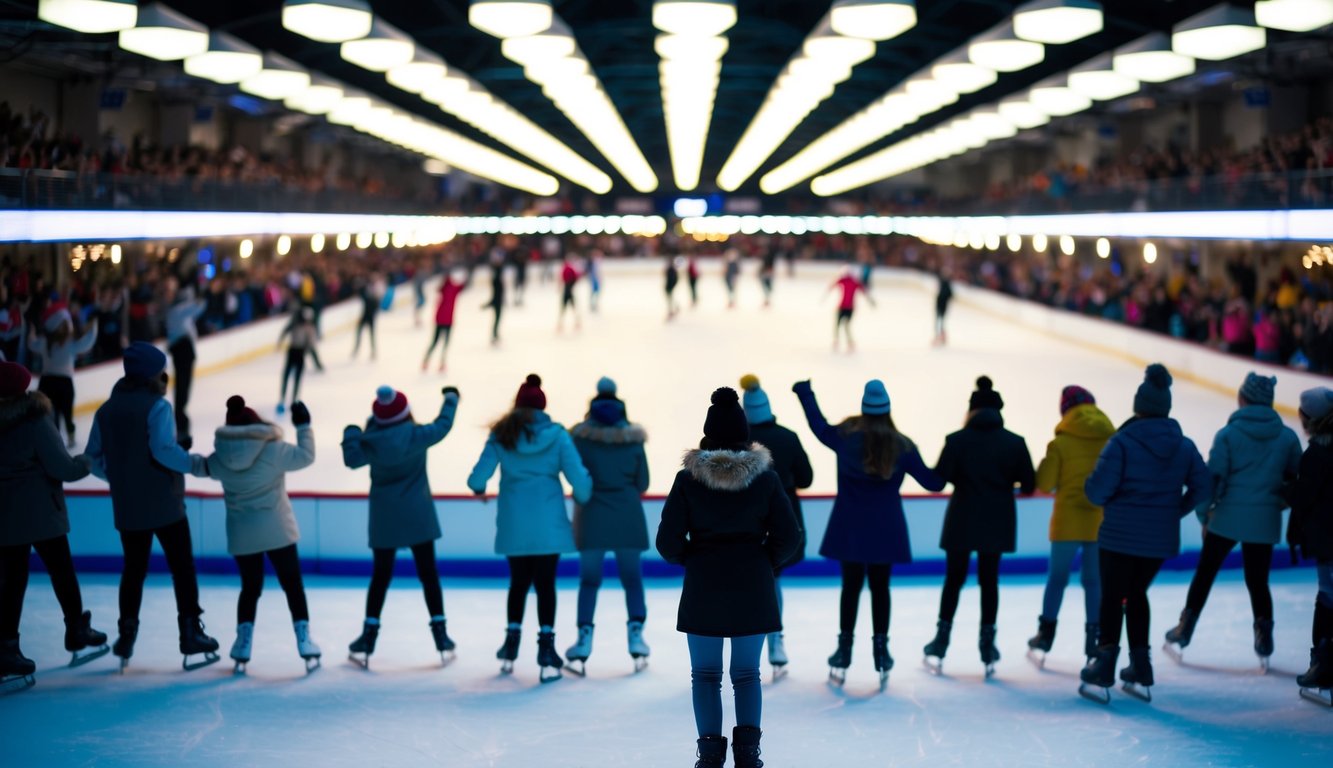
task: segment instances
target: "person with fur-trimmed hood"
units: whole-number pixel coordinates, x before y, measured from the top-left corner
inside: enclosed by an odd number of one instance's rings
[[[0,490],[0,608],[0,677],[33,675],[36,665],[22,655],[19,644],[19,623],[28,581],[30,552],[35,549],[44,565],[66,620],[65,648],[73,654],[100,646],[104,655],[107,635],[90,628],[91,612],[85,611],[68,541],[69,524],[62,483],[76,481],[90,474],[88,462],[82,457],[70,458],[51,419],[51,404],[44,394],[28,391],[32,378],[27,369],[17,363],[0,362]],[[92,660],[92,654],[74,661]]]
[[[648,533],[641,497],[649,485],[649,468],[644,446],[648,435],[642,426],[628,422],[625,405],[617,396],[616,382],[605,376],[597,382],[597,394],[590,404],[587,418],[569,431],[579,455],[592,480],[592,497],[584,504],[575,506],[574,533],[580,556],[580,583],[578,599],[578,642],[565,653],[568,660],[586,662],[591,652],[597,595],[602,581],[602,565],[607,553],[613,551],[625,596],[628,618],[628,648],[637,665],[643,664],[651,651],[643,638],[646,610],[640,553],[648,548]]]
[[[751,442],[749,427],[735,390],[723,387],[713,392],[699,448],[687,452],[664,506],[656,540],[657,550],[667,562],[685,566],[685,577],[679,605],[677,630],[687,634],[691,659],[694,712],[698,734],[698,766],[723,766],[728,742],[722,735],[721,694],[723,639],[731,638],[730,674],[735,695],[736,721],[732,741],[736,768],[759,767],[760,719],[762,704],[760,656],[767,634],[782,631],[774,573],[800,546],[800,529],[767,447]]]
[[[1318,387],[1301,392],[1299,412],[1302,425],[1309,438],[1309,444],[1302,457],[1291,501],[1292,513],[1288,528],[1288,541],[1296,554],[1316,561],[1318,587],[1312,629],[1311,665],[1296,681],[1304,688],[1333,689],[1333,389]]]
[[[287,600],[300,656],[313,666],[322,654],[310,636],[309,615],[297,548],[300,533],[285,486],[285,473],[307,468],[315,461],[315,443],[309,410],[301,401],[293,404],[290,418],[296,429],[297,444],[286,443],[281,427],[264,421],[239,395],[227,399],[225,425],[216,429],[214,449],[199,476],[218,480],[222,484],[225,502],[228,552],[235,558],[242,582],[237,608],[237,638],[229,654],[240,668],[250,661],[258,600],[263,590],[265,556],[272,565]]]

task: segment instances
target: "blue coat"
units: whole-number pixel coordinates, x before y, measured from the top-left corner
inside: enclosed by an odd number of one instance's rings
[[[1212,492],[1198,511],[1200,519],[1212,533],[1240,542],[1277,545],[1281,540],[1283,511],[1288,505],[1283,495],[1284,483],[1297,477],[1302,453],[1300,440],[1292,430],[1284,425],[1274,408],[1250,404],[1234,412],[1225,427],[1216,434],[1208,459],[1208,467],[1212,477]]]
[[[563,427],[555,423],[543,412],[536,412],[531,435],[523,435],[513,450],[503,448],[492,434],[466,482],[473,493],[484,493],[489,479],[498,467],[501,472],[498,497],[497,533],[495,543],[495,553],[506,556],[546,555],[575,552],[575,544],[560,479],[562,473],[571,485],[576,504],[587,504],[592,494],[592,479],[582,463],[572,439]]]
[[[882,564],[910,563],[912,559],[909,535],[899,489],[906,474],[910,474],[924,487],[932,491],[942,490],[945,483],[924,465],[914,445],[904,437],[893,475],[886,479],[873,476],[865,472],[862,459],[863,435],[853,432],[844,432],[826,421],[809,386],[803,382],[795,387],[810,427],[817,439],[836,453],[838,491],[820,549],[820,556],[839,561]]]
[[[345,466],[355,469],[369,464],[371,479],[369,502],[369,546],[373,549],[396,549],[436,540],[442,536],[426,470],[427,450],[442,440],[451,429],[459,398],[451,393],[446,397],[438,415],[432,423],[419,425],[409,420],[386,426],[370,421],[364,431],[354,425],[345,429],[342,445]]]
[[[1211,494],[1211,477],[1194,443],[1183,434],[1178,423],[1170,418],[1136,418],[1125,423],[1103,449],[1093,471],[1085,482],[1085,492],[1091,502],[1104,508],[1104,518],[1099,533],[1099,543],[1104,550],[1148,558],[1166,559],[1176,556],[1180,549],[1180,520]]]
[[[641,496],[648,488],[650,476],[644,447],[646,432],[642,427],[624,422],[611,427],[589,419],[573,427],[572,434],[577,451],[593,482],[593,491],[590,500],[576,509],[576,543],[580,551],[614,550],[631,550],[642,551],[648,549],[648,531]]]

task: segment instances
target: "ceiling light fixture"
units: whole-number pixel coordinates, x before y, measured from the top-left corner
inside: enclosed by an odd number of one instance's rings
[[[1015,34],[1022,39],[1047,44],[1060,45],[1084,38],[1102,31],[1104,23],[1101,3],[1090,0],[1033,0],[1017,8],[1012,16]]]
[[[364,38],[343,42],[340,47],[340,55],[345,60],[373,72],[384,72],[412,61],[415,51],[415,46],[410,36],[380,19],[375,17],[370,31]]]
[[[1019,71],[1041,63],[1044,59],[1044,45],[1040,43],[1021,39],[1014,33],[1014,24],[1010,21],[1005,21],[975,38],[967,47],[969,60],[973,63],[1003,73]]]
[[[135,26],[138,12],[136,0],[41,0],[38,4],[38,18],[49,23],[90,34],[118,32]]]
[[[1172,50],[1179,54],[1205,60],[1225,60],[1263,48],[1266,43],[1266,29],[1257,25],[1254,12],[1231,4],[1221,4],[1189,18],[1174,27],[1172,34]]]
[[[1264,27],[1297,32],[1306,32],[1333,24],[1333,0],[1259,0],[1255,5],[1255,15],[1257,23]]]
[[[658,0],[653,4],[652,15],[653,26],[662,32],[697,37],[717,37],[735,25],[737,16],[734,0]]]
[[[185,58],[183,67],[186,73],[222,84],[233,84],[238,83],[259,72],[263,66],[263,57],[258,49],[224,32],[210,31],[207,51]]]
[[[680,191],[690,191],[698,186],[721,69],[721,57],[726,48],[714,42],[736,22],[736,8],[732,0],[657,0],[653,7],[653,23],[660,31],[697,42],[696,53],[683,58],[664,58],[659,66],[660,80],[669,152],[676,186]],[[658,50],[670,54],[691,48],[668,39]]]
[[[310,84],[300,91],[290,95],[284,100],[284,104],[290,109],[314,115],[326,114],[341,102],[343,94],[343,87],[339,82],[317,74],[312,74]]]
[[[434,53],[417,47],[410,61],[392,68],[385,73],[387,81],[392,85],[408,92],[420,94],[432,85],[442,80],[447,75],[447,69],[442,59]]]
[[[291,60],[272,52],[264,52],[262,70],[244,80],[238,85],[242,91],[271,100],[281,100],[300,93],[310,86],[311,75],[303,68]]]
[[[1029,92],[1029,101],[1036,107],[1052,117],[1062,117],[1086,110],[1092,105],[1090,98],[1070,88],[1067,76],[1056,75],[1033,86]]]
[[[914,0],[835,0],[829,12],[829,20],[834,31],[841,35],[877,41],[892,39],[913,28],[917,22]]]
[[[1195,58],[1173,51],[1170,38],[1163,33],[1154,32],[1116,50],[1113,55],[1113,71],[1143,82],[1156,83],[1165,82],[1195,73]]]
[[[139,9],[136,26],[122,30],[118,33],[118,43],[122,49],[161,61],[178,60],[207,51],[208,45],[208,27],[159,3],[150,3]]]
[[[1102,101],[1112,100],[1137,92],[1140,87],[1139,80],[1115,71],[1110,53],[1104,54],[1071,69],[1068,78],[1069,88],[1093,100]]]
[[[966,50],[960,49],[938,60],[930,69],[930,74],[934,79],[951,87],[959,94],[969,94],[994,84],[999,77],[995,71],[971,62],[967,55]]]
[[[285,0],[282,11],[282,26],[290,31],[316,41],[330,43],[339,43],[362,38],[370,33],[373,17],[369,4],[363,0]]]
[[[472,26],[491,35],[502,39],[532,35],[550,27],[554,16],[550,0],[473,0],[469,6],[468,19]]]

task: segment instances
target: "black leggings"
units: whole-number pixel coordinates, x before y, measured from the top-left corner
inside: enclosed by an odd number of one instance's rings
[[[939,615],[941,621],[952,622],[957,610],[961,590],[966,582],[971,552],[962,550],[947,550],[946,555],[946,576],[942,592]],[[977,552],[977,581],[981,591],[981,624],[985,626],[994,625],[997,617],[999,601],[998,578],[1001,554]]]
[[[373,358],[376,353],[376,341],[375,328],[376,312],[365,312],[361,317],[358,323],[355,335],[353,354],[355,356],[360,348],[363,330],[369,332],[371,354]]]
[[[292,402],[299,401],[299,391],[305,365],[305,360],[307,349],[293,347],[288,350],[286,362],[282,377],[281,402],[286,403],[289,379],[294,378],[292,389]]]
[[[53,419],[58,431],[62,425],[62,420],[66,432],[72,434],[75,429],[73,414],[74,398],[75,394],[73,381],[70,377],[59,375],[42,375],[39,380],[38,391],[47,396],[53,407]]]
[[[163,551],[172,577],[178,613],[182,616],[197,616],[203,613],[198,603],[199,594],[188,517],[158,529],[120,532],[124,554],[124,564],[119,593],[120,619],[138,621],[143,589],[148,570],[153,538],[156,537]]]
[[[286,596],[288,605],[293,621],[308,620],[309,616],[296,544],[265,552],[235,556],[241,579],[241,590],[238,601],[237,623],[254,623],[256,616],[257,604],[264,587],[264,558],[266,554],[272,564],[280,584]]]
[[[188,336],[177,340],[169,348],[173,363],[174,409],[178,439],[190,436],[190,424],[187,413],[187,409],[191,393],[193,376],[196,359],[196,351],[192,339]]]
[[[862,585],[868,580],[871,599],[872,619],[872,630],[875,635],[887,634],[890,620],[891,602],[889,587],[892,564],[869,564],[840,561],[842,580],[840,615],[840,630],[844,633],[853,633],[856,625]]]
[[[1122,622],[1127,626],[1129,649],[1149,647],[1150,621],[1151,615],[1147,592],[1163,563],[1164,559],[1135,556],[1102,549],[1100,555],[1102,589],[1100,635],[1100,645],[1118,647],[1120,643]]]
[[[29,552],[35,548],[49,575],[53,589],[66,619],[76,618],[82,614],[83,604],[67,537],[62,536],[30,544],[0,547],[0,640],[17,638],[24,599],[29,579]]]
[[[494,315],[492,331],[492,341],[498,341],[499,337],[499,330],[501,321],[503,306],[503,299],[497,299],[492,305]]]
[[[451,325],[437,325],[434,334],[432,341],[424,357],[425,361],[428,361],[439,343],[443,341],[444,347],[444,351],[447,352],[451,333]]]
[[[1269,576],[1274,545],[1251,543],[1241,543],[1244,575],[1255,620],[1271,620],[1273,616],[1273,606],[1269,583]],[[1236,541],[1208,532],[1205,536],[1199,562],[1187,596],[1186,607],[1197,614],[1202,611],[1219,570],[1225,558],[1237,545]]]
[[[556,594],[555,581],[559,554],[545,555],[511,556],[507,558],[511,572],[507,611],[509,624],[522,624],[529,588],[536,588],[539,626],[554,627],[556,612]]]
[[[429,613],[431,617],[444,616],[443,597],[436,561],[434,540],[412,546],[411,550]],[[373,550],[373,571],[366,604],[366,618],[380,618],[387,591],[392,579],[397,550],[377,548]]]

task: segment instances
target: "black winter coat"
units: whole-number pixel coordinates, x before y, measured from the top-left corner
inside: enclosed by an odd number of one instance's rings
[[[781,564],[782,570],[791,567],[804,560],[807,542],[806,527],[797,490],[809,488],[813,481],[813,471],[808,457],[796,433],[777,424],[776,419],[750,425],[751,439],[769,449],[773,463],[773,470],[777,473],[790,502],[801,532],[800,545],[790,561]]]
[[[1016,548],[1016,520],[1015,485],[1025,495],[1033,493],[1035,486],[1035,473],[1027,446],[1022,437],[1004,429],[1002,416],[998,410],[980,409],[974,413],[963,429],[948,436],[935,471],[940,478],[954,486],[946,511],[940,543],[941,550],[993,553],[1013,552]]]
[[[663,559],[686,567],[678,614],[677,631],[711,637],[740,637],[781,631],[782,625],[776,597],[774,571],[791,557],[800,542],[800,532],[779,478],[773,470],[769,450],[756,443],[747,451],[714,451],[694,450],[687,453],[663,508],[656,544]]]
[[[33,392],[14,398],[0,399],[0,546],[20,546],[63,536],[70,531],[62,483],[81,479],[89,474],[88,464],[70,457],[51,418],[52,406],[44,394]]]
[[[1333,446],[1326,437],[1313,439],[1301,458],[1299,473],[1291,498],[1292,511],[1288,529],[1288,542],[1299,548],[1305,558],[1321,561],[1333,560]]]

